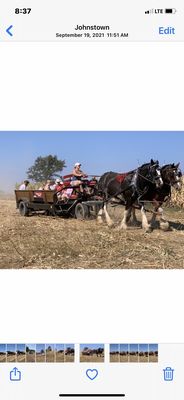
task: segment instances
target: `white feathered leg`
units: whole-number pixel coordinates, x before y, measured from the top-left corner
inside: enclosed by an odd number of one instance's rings
[[[145,229],[146,232],[150,232],[151,231],[151,227],[149,223],[148,222],[147,215],[146,217],[146,212],[144,208],[144,207],[143,205],[141,209],[142,219],[142,228]]]

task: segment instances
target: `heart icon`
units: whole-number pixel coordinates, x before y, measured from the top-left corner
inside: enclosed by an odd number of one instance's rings
[[[87,369],[86,372],[87,377],[91,380],[94,380],[98,375],[98,370],[96,369]]]

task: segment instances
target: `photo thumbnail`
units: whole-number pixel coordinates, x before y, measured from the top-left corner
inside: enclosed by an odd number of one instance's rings
[[[87,363],[93,362],[97,362],[99,363],[104,362],[104,344],[81,344],[80,347],[80,362],[89,362]]]
[[[103,269],[107,268],[132,269],[136,268],[157,269],[184,268],[183,250],[184,240],[184,181],[183,176],[184,162],[183,158],[184,132],[141,131],[133,132],[124,131],[90,132],[58,132],[19,132],[0,132],[0,215],[1,219],[0,232],[0,268],[31,269],[63,269],[67,268],[84,269]]]

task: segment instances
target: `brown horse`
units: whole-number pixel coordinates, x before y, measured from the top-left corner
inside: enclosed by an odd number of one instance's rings
[[[171,187],[173,187],[177,190],[180,190],[182,186],[182,175],[181,171],[179,167],[179,163],[177,164],[171,163],[173,164],[168,164],[163,166],[160,170],[163,183],[162,187],[158,188],[155,186],[154,190],[150,191],[150,189],[142,198],[143,203],[147,201],[152,203],[154,207],[153,216],[151,220],[151,226],[155,221],[158,213],[160,217],[159,223],[161,229],[165,230],[169,230],[169,223],[163,215],[163,210],[161,207],[164,202],[171,196]],[[135,212],[135,208],[132,209],[133,219],[133,223],[137,223]]]

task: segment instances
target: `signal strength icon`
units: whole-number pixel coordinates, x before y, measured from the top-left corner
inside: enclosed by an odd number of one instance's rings
[[[145,14],[153,14],[154,13],[154,9],[149,9],[151,10],[147,10],[146,9]]]

